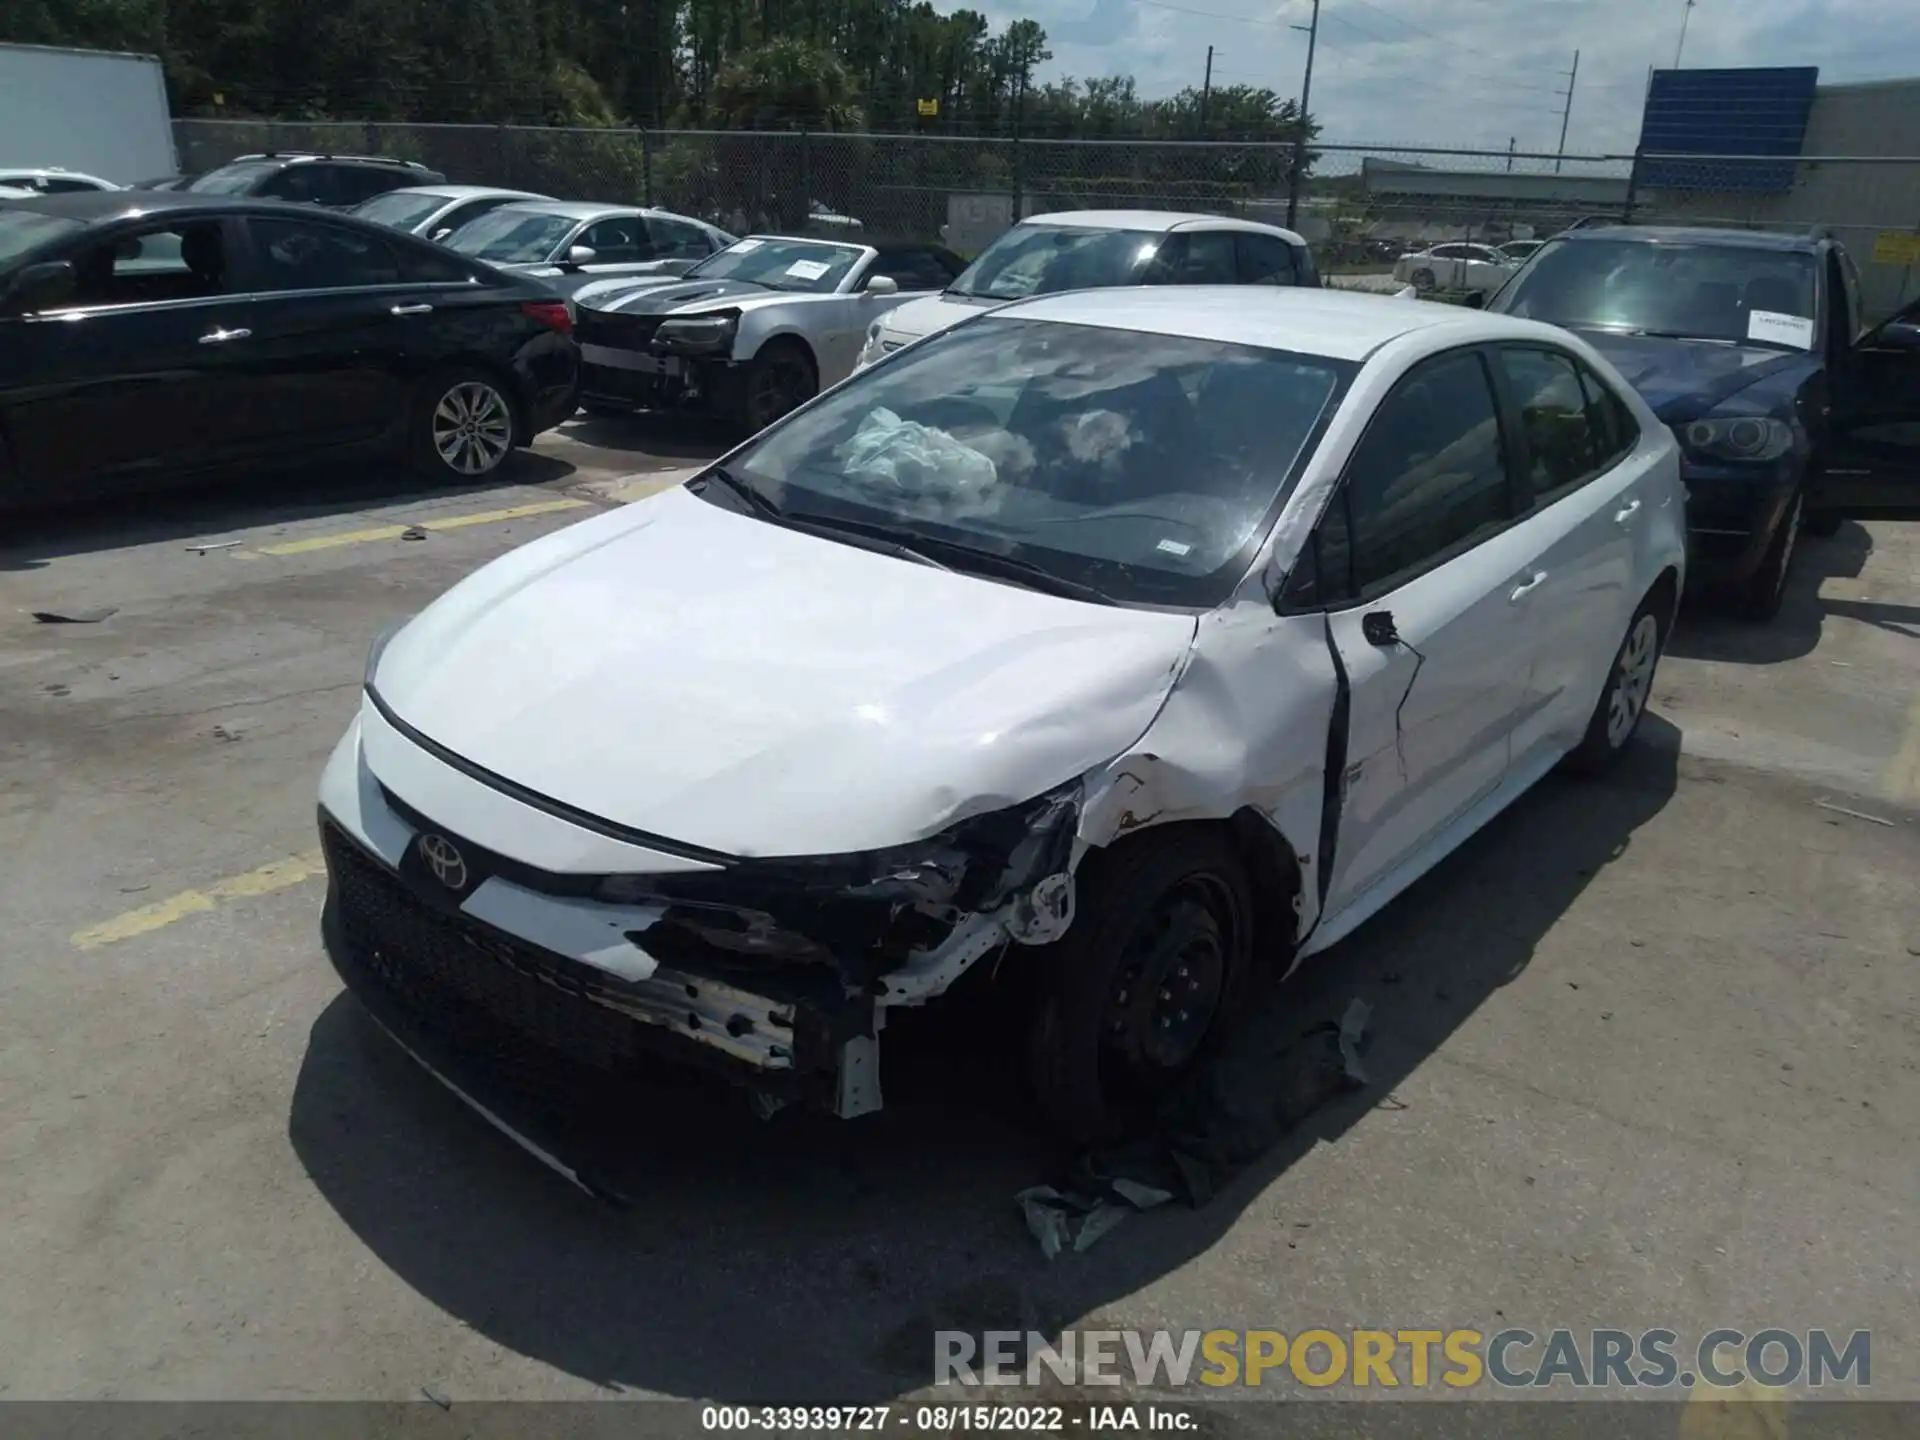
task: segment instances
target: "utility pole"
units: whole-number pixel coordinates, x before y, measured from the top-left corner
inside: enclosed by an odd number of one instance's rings
[[[1565,99],[1554,173],[1561,173],[1561,159],[1564,155],[1571,108],[1575,91],[1580,51],[1575,49],[1571,70],[1567,72],[1568,86],[1565,92]]]
[[[1675,53],[1674,68],[1678,69],[1681,65],[1681,59],[1687,34],[1690,13],[1697,0],[1684,0],[1682,25],[1680,31]]]
[[[1205,72],[1199,106],[1199,130],[1203,139],[1206,132],[1210,94],[1214,47],[1210,44],[1207,50]]]
[[[1304,169],[1311,81],[1316,46],[1320,0],[1313,0],[1310,26],[1290,26],[1295,30],[1305,30],[1308,35],[1308,48],[1296,127],[1296,137],[1289,181],[1287,224],[1289,229],[1296,229],[1298,204]]]

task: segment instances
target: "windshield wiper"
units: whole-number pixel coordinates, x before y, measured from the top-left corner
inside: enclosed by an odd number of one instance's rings
[[[716,482],[745,503],[753,514],[760,518],[780,523],[785,521],[785,512],[755,487],[736,476],[722,466],[714,466],[697,478],[701,482]]]
[[[1635,337],[1680,339],[1695,342],[1737,347],[1741,342],[1732,339],[1665,330],[1634,328],[1624,332]]]
[[[837,539],[850,539],[860,547],[937,569],[948,570],[953,568],[899,539],[895,532],[885,527],[807,512],[803,514],[783,513],[779,522],[790,528]]]
[[[834,528],[891,542],[921,554],[927,563],[938,564],[944,569],[975,570],[1018,583],[1030,589],[1069,598],[1110,605],[1118,603],[1108,594],[1092,585],[1062,577],[1041,566],[1000,552],[959,542],[914,534],[911,546],[905,546],[890,527],[867,522],[838,519],[823,520],[809,514],[806,522],[830,524]],[[955,562],[951,565],[941,564],[934,556],[945,557]]]

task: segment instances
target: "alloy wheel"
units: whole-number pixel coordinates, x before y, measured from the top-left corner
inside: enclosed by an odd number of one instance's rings
[[[512,410],[497,388],[481,380],[464,380],[448,389],[437,404],[432,417],[432,440],[436,453],[449,468],[467,477],[488,474],[502,462],[512,448]]]
[[[1637,620],[1622,649],[1617,665],[1607,713],[1607,739],[1610,746],[1618,749],[1630,737],[1646,705],[1658,656],[1659,644],[1659,622],[1653,614],[1643,614]]]

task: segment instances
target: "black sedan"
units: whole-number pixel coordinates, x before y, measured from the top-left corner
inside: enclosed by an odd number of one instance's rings
[[[152,488],[189,476],[297,462],[395,457],[444,482],[472,481],[494,472],[514,449],[573,414],[579,355],[566,302],[540,284],[369,223],[290,204],[179,192],[123,191],[0,201],[0,507]]]

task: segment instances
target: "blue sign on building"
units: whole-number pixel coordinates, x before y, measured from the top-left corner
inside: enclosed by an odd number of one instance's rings
[[[1781,193],[1792,189],[1796,159],[1801,153],[1818,79],[1818,67],[1756,67],[1752,68],[1655,70],[1645,106],[1639,149],[1643,157],[1636,167],[1635,188]],[[1689,155],[1728,157],[1696,161],[1672,158]]]

